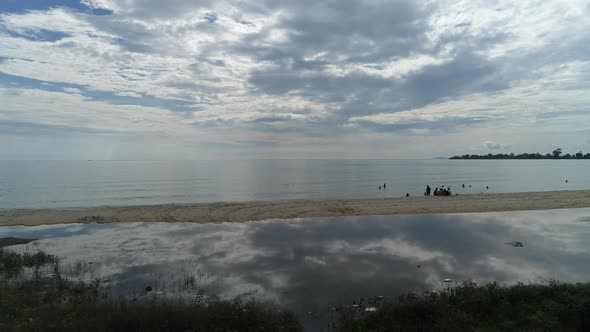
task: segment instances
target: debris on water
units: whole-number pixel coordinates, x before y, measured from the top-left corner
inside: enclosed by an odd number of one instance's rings
[[[506,245],[509,245],[515,247],[522,247],[524,246],[522,242],[516,241],[512,241],[510,242],[505,242]]]
[[[422,265],[417,265],[417,268],[420,268],[421,266]]]
[[[448,279],[444,279],[443,282],[448,283],[454,281],[451,279],[446,278]]]
[[[145,290],[147,291],[145,292],[151,292],[153,290],[152,286],[147,286]]]
[[[369,312],[375,312],[377,310],[376,307],[368,307],[364,309],[366,310],[364,311]]]

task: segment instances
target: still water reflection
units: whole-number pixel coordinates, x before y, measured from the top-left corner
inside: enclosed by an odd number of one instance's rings
[[[59,256],[71,273],[107,279],[113,294],[140,292],[149,284],[164,294],[181,294],[186,276],[195,276],[197,285],[211,298],[253,298],[273,301],[292,309],[302,317],[307,327],[314,326],[313,320],[319,315],[318,325],[334,305],[347,304],[360,297],[377,296],[393,297],[408,291],[418,292],[443,286],[443,279],[511,282],[556,279],[564,281],[588,281],[590,267],[590,209],[439,215],[341,217],[217,224],[161,223],[127,223],[41,226],[37,227],[0,227],[0,237],[10,236],[40,239],[29,244],[12,247],[16,250],[42,249]],[[525,247],[518,248],[504,243],[519,240]]]

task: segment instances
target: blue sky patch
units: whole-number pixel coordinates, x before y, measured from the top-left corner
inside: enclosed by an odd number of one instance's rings
[[[0,4],[0,12],[19,13],[34,10],[46,10],[51,8],[62,7],[95,15],[108,15],[112,14],[112,11],[101,9],[93,9],[81,3],[80,0],[56,0],[52,1],[44,0],[2,0]]]
[[[58,31],[45,30],[45,29],[28,30],[23,33],[18,33],[10,30],[4,29],[0,27],[0,31],[6,33],[12,37],[23,38],[29,40],[35,41],[39,41],[54,42],[71,36],[70,34]]]

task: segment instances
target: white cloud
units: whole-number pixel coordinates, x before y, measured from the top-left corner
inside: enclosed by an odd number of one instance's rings
[[[133,105],[115,105],[99,101],[90,100],[72,90],[78,89],[67,89],[69,93],[51,92],[35,89],[0,88],[0,96],[3,102],[0,108],[0,113],[14,121],[46,125],[109,131],[132,132],[151,131],[168,131],[173,132],[182,128],[183,124],[187,122],[187,117],[182,114],[163,109]]]
[[[118,6],[116,6],[116,3],[106,0],[81,0],[80,3],[89,7],[90,8],[95,9],[99,9],[114,10],[118,9]]]
[[[76,88],[63,88],[64,92],[75,94],[81,94],[81,90]]]

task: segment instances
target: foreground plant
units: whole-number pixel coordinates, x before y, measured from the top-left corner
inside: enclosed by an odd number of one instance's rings
[[[401,296],[398,301],[387,301],[379,304],[375,311],[359,310],[357,308],[340,311],[339,324],[342,331],[590,331],[590,283],[560,283],[555,281],[545,284],[519,284],[508,286],[492,283],[480,285],[468,280],[461,285],[422,295],[408,294]]]
[[[197,292],[194,300],[167,299],[154,301],[107,300],[98,279],[91,282],[72,282],[62,276],[57,258],[42,252],[32,253],[18,253],[0,248],[0,331],[286,331],[301,331],[301,326],[292,313],[254,302],[228,301],[206,302],[203,292]]]

